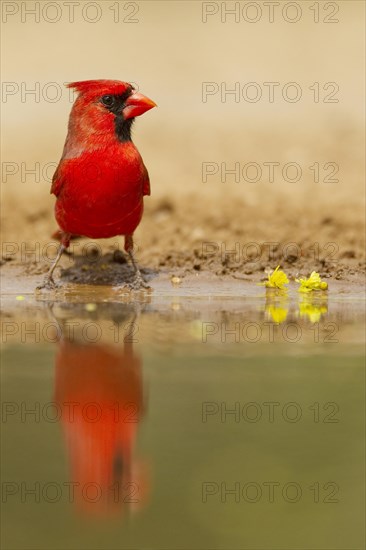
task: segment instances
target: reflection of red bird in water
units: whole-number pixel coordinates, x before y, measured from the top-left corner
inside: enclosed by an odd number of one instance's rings
[[[143,495],[143,471],[139,470],[132,453],[143,406],[143,397],[140,359],[133,354],[132,344],[125,343],[123,352],[110,346],[95,344],[80,344],[62,341],[56,360],[56,385],[55,398],[62,410],[62,422],[71,464],[72,480],[75,484],[74,497],[80,509],[89,514],[106,515],[116,515],[121,508],[135,508],[141,506]]]

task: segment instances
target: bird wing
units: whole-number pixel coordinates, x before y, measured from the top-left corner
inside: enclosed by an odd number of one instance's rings
[[[64,169],[63,171],[65,161],[61,160],[54,174],[52,179],[52,183],[50,193],[55,195],[57,198],[60,193],[65,181],[64,174]]]
[[[148,172],[145,166],[144,167],[144,172],[143,191],[143,195],[150,195],[151,193],[149,176]]]

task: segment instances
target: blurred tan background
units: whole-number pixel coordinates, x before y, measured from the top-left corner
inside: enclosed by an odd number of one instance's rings
[[[58,162],[62,151],[71,104],[69,92],[64,88],[58,101],[51,100],[66,81],[103,78],[126,80],[137,83],[140,91],[158,102],[158,108],[137,119],[133,136],[151,176],[152,196],[146,200],[146,213],[137,237],[150,259],[169,249],[190,250],[204,240],[262,240],[296,240],[301,243],[337,241],[341,251],[350,257],[362,258],[364,200],[364,3],[360,1],[320,2],[297,1],[297,13],[283,1],[275,9],[273,23],[269,22],[269,8],[261,1],[248,9],[247,2],[239,2],[240,17],[223,13],[221,2],[177,1],[153,1],[81,3],[75,7],[74,22],[70,22],[69,9],[61,2],[42,11],[48,2],[40,2],[40,22],[25,12],[21,2],[3,2],[2,27],[3,132],[2,159],[3,230],[6,239],[47,239],[54,228],[53,213],[54,200],[49,191],[53,168],[43,171],[46,164]],[[238,181],[228,174],[226,182],[221,181],[219,172],[202,183],[202,164],[206,162],[226,165],[259,163],[263,171],[259,182]],[[256,103],[229,95],[222,101],[219,92],[202,100],[202,87],[206,81],[231,90],[238,81],[241,91],[247,82],[257,82],[263,97]],[[292,161],[301,166],[302,176],[299,182],[286,182],[281,175],[282,165]],[[282,96],[283,86],[294,81],[303,94],[298,102],[285,101]],[[327,162],[339,165],[338,182],[323,181],[332,170],[322,168]],[[273,182],[269,182],[265,162],[280,162]],[[279,82],[272,103],[265,82]],[[23,173],[39,162],[41,177]],[[317,161],[320,167],[320,181],[316,183],[311,168]],[[314,100],[314,84],[319,82],[319,103]],[[332,81],[340,88],[330,97],[333,87],[323,88]],[[233,9],[235,2],[226,2],[227,9]],[[27,8],[34,9],[34,2],[25,2]],[[300,13],[299,21],[291,23],[286,19],[294,19]],[[339,102],[323,102],[328,97]],[[36,95],[24,91],[36,89]]]

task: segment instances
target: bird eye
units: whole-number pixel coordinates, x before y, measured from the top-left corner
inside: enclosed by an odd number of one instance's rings
[[[106,95],[101,98],[101,102],[107,107],[111,107],[113,105],[114,101],[114,97],[110,95]]]

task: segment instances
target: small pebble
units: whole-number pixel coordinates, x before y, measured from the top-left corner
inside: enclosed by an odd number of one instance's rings
[[[172,284],[174,285],[178,285],[182,282],[180,278],[176,276],[172,276],[171,281]]]

